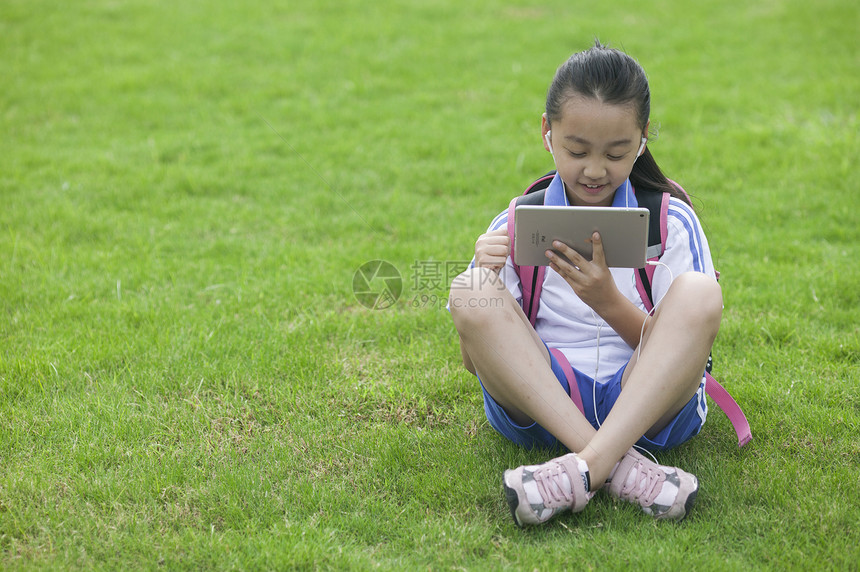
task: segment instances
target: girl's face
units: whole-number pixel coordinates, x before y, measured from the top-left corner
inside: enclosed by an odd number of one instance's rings
[[[565,185],[566,193],[571,206],[611,206],[615,191],[629,177],[639,149],[643,132],[647,133],[647,124],[644,131],[638,124],[634,108],[630,106],[603,103],[595,99],[573,96],[562,107],[562,117],[552,123],[550,136],[551,150],[546,141],[550,127],[545,113],[541,122],[545,148],[553,153],[557,169]]]

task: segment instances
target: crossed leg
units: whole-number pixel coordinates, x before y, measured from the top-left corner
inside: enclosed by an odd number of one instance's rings
[[[698,273],[687,273],[677,277],[646,326],[642,340],[625,370],[620,396],[599,430],[595,430],[566,394],[551,370],[549,353],[517,303],[494,272],[484,268],[473,268],[455,278],[451,288],[450,309],[459,336],[465,366],[479,376],[486,390],[518,425],[528,425],[534,420],[588,463],[592,483],[604,483],[617,462],[643,434],[655,434],[674,418],[698,389],[706,361],[718,329],[722,310],[721,288],[712,278]]]

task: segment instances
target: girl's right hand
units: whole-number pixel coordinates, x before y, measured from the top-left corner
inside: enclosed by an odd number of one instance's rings
[[[505,264],[510,252],[510,241],[507,230],[507,226],[503,225],[499,229],[482,234],[478,239],[475,246],[475,266],[489,268],[498,273]]]

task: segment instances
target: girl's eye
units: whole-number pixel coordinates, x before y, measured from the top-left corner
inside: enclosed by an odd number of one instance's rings
[[[569,151],[570,156],[574,157],[575,158],[582,158],[586,156],[586,153],[579,153],[571,151]]]
[[[607,155],[608,158],[613,161],[618,161],[624,158],[624,155],[619,156],[611,155]]]

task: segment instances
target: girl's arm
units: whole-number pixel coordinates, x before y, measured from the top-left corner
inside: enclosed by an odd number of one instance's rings
[[[649,316],[616,289],[617,297],[615,301],[609,301],[600,308],[592,308],[632,349],[636,349],[640,342],[643,331],[643,322],[650,320]]]

